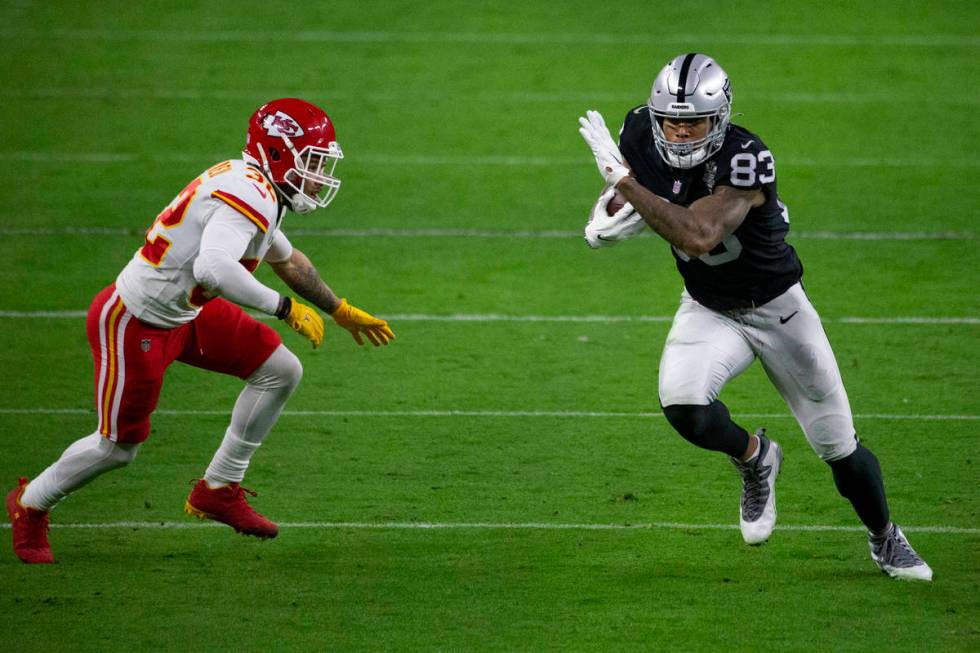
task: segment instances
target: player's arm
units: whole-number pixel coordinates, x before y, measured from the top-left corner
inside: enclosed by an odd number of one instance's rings
[[[282,260],[274,260],[266,259],[276,274],[298,295],[326,312],[342,327],[349,331],[359,345],[363,345],[362,335],[367,337],[375,346],[386,345],[393,339],[394,335],[387,322],[376,318],[366,312],[351,305],[344,299],[340,299],[324,281],[308,257],[298,249],[293,248],[288,257]]]
[[[332,290],[324,281],[308,257],[298,249],[292,248],[288,257],[280,261],[271,260],[267,255],[266,260],[275,272],[296,294],[310,302],[327,313],[332,313],[339,308],[341,301]]]
[[[202,233],[199,253],[194,263],[194,276],[210,293],[219,295],[238,304],[254,308],[274,316],[280,304],[280,294],[264,285],[239,263],[258,228],[229,207],[221,206],[215,211]]]
[[[695,258],[711,251],[740,225],[752,207],[761,205],[766,200],[761,190],[739,190],[720,183],[714,193],[693,203],[687,208],[662,200],[640,184],[631,174],[622,152],[612,139],[601,114],[595,111],[588,111],[585,117],[579,119],[580,133],[592,151],[599,171],[607,185],[616,187],[652,229],[671,244]]]
[[[686,208],[663,200],[644,187],[633,176],[625,176],[617,184],[617,188],[652,229],[668,242],[692,257],[698,257],[711,251],[738,227],[751,209],[764,203],[765,198],[761,190],[741,190],[725,185],[719,185],[712,194],[696,201]]]
[[[311,309],[280,294],[264,285],[239,263],[258,227],[230,208],[219,206],[202,232],[200,250],[194,265],[195,279],[211,292],[238,304],[253,307],[284,320],[295,330],[312,342],[315,349],[322,343],[324,327],[322,319]]]

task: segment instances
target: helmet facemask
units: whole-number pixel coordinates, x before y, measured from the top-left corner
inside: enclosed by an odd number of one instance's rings
[[[705,116],[686,114],[665,114],[657,111],[652,107],[648,105],[655,144],[662,158],[673,168],[690,169],[702,163],[719,151],[722,146],[727,128],[730,120],[727,106],[716,114]],[[700,139],[680,142],[673,142],[668,140],[663,130],[662,123],[665,118],[681,118],[686,119],[708,117],[709,125],[706,136]]]
[[[307,213],[318,208],[326,207],[334,198],[339,190],[341,181],[333,175],[338,161],[344,157],[340,145],[332,141],[326,148],[307,145],[301,152],[297,153],[288,137],[282,136],[287,146],[294,157],[294,166],[284,174],[284,183],[295,192],[289,198],[294,210],[298,213]]]
[[[338,161],[344,157],[338,142],[330,142],[327,148],[308,145],[298,153],[288,136],[282,135],[286,148],[293,157],[293,166],[286,171],[282,179],[283,192],[295,213],[306,214],[318,208],[324,208],[333,200],[340,188],[341,180],[333,176]],[[262,159],[263,168],[271,175],[271,171],[264,148],[259,144],[258,149]]]

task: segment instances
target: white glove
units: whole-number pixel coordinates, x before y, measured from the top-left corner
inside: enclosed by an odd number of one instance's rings
[[[588,110],[585,117],[579,117],[580,128],[579,132],[591,149],[595,158],[600,173],[608,186],[615,186],[621,179],[629,174],[629,170],[624,164],[624,159],[618,147],[613,140],[601,114],[596,111]]]
[[[634,210],[631,204],[627,203],[618,211],[610,217],[606,209],[615,192],[615,188],[609,187],[600,196],[592,211],[588,222],[585,228],[585,239],[588,245],[594,249],[611,246],[620,241],[634,237],[645,231],[647,226],[641,215]]]

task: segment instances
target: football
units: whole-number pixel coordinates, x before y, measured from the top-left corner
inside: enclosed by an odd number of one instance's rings
[[[614,195],[610,200],[606,208],[607,214],[611,216],[618,212],[627,202],[626,198],[617,190]]]

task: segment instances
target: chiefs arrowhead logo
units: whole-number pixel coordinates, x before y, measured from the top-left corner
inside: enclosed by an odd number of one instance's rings
[[[280,111],[276,111],[276,113],[265,116],[262,123],[263,128],[265,129],[269,136],[278,137],[286,136],[292,138],[304,135],[304,132],[298,122],[288,115]]]

